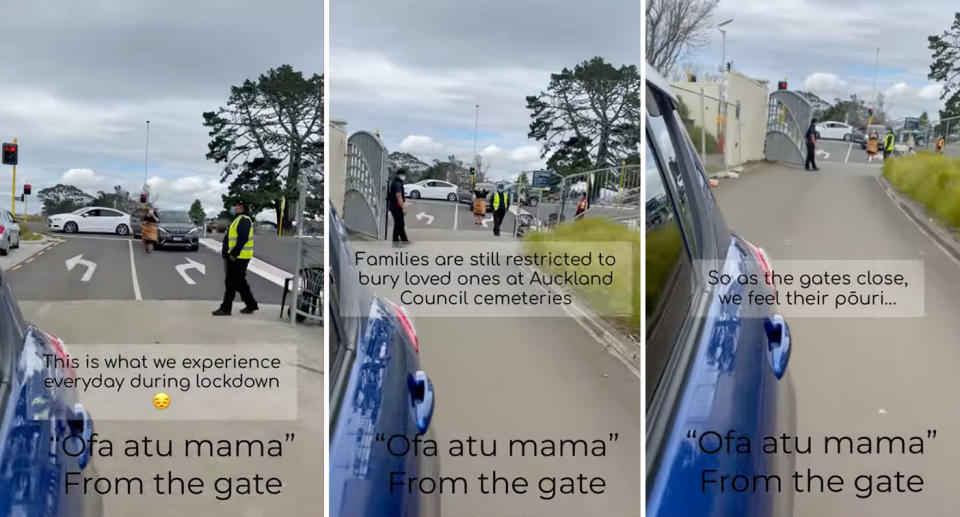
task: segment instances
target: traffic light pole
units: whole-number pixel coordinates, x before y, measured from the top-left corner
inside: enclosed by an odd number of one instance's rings
[[[16,165],[12,165],[12,178],[11,201],[11,214],[15,213],[15,203],[16,181]],[[13,142],[16,146],[18,143],[18,139],[14,137]]]

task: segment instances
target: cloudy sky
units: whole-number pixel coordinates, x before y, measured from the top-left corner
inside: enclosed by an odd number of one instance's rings
[[[330,116],[348,121],[348,131],[379,129],[389,151],[407,151],[427,161],[453,154],[470,162],[474,144],[475,106],[479,104],[478,151],[483,155],[491,176],[499,179],[542,166],[539,143],[527,139],[529,117],[524,98],[547,88],[550,74],[598,55],[617,65],[641,63],[641,35],[642,13],[640,0],[606,0],[595,2],[579,0],[484,0],[422,0],[399,2],[394,0],[332,1],[330,9]]]
[[[32,183],[34,192],[57,183],[70,183],[92,194],[119,184],[137,193],[143,184],[146,120],[150,120],[149,183],[159,195],[158,206],[180,209],[199,197],[209,214],[222,208],[220,196],[227,188],[219,182],[220,167],[204,159],[209,139],[202,125],[202,113],[225,105],[230,87],[286,62],[307,74],[322,73],[323,3],[317,0],[272,0],[268,3],[251,0],[168,0],[161,2],[118,0],[3,0],[0,23],[0,137],[6,142],[19,137],[20,155],[17,177],[18,195],[24,182]],[[0,201],[10,199],[10,166],[0,168]],[[34,194],[29,211],[40,207]]]
[[[838,97],[846,99],[854,93],[865,99],[872,99],[876,49],[881,48],[877,79],[877,91],[885,93],[890,114],[896,117],[917,116],[926,109],[934,119],[941,104],[939,100],[940,86],[927,79],[931,59],[926,38],[947,29],[960,5],[960,0],[875,0],[867,1],[807,0],[722,0],[713,22],[735,19],[727,28],[727,61],[732,60],[734,68],[754,77],[769,80],[774,87],[778,80],[787,79],[791,89],[808,89],[831,102]],[[723,57],[720,32],[714,29],[710,45],[694,52],[681,62],[699,64],[716,71]]]

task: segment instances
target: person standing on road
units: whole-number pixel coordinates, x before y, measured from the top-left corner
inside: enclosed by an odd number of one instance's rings
[[[818,171],[819,169],[815,162],[815,156],[817,136],[816,127],[817,119],[813,118],[809,126],[805,136],[806,148],[807,154],[805,164],[805,169],[808,170]]]
[[[874,131],[869,134],[866,146],[866,151],[868,158],[868,162],[872,162],[874,158],[875,158],[879,151],[879,135]]]
[[[945,145],[945,140],[942,134],[938,139],[936,145],[936,149],[937,153],[942,154],[943,154]]]
[[[493,232],[494,236],[500,236],[500,228],[506,213],[509,207],[509,195],[504,190],[504,185],[500,183],[496,185],[497,191],[492,194],[491,199],[491,206],[493,207],[494,215],[493,214],[494,224]]]
[[[478,186],[474,192],[475,199],[473,205],[473,211],[475,218],[475,225],[481,225],[487,209],[486,199],[487,191],[479,187]]]
[[[885,161],[894,150],[895,141],[895,137],[893,131],[889,128],[887,128],[887,132],[884,138],[884,144],[883,155]]]
[[[154,247],[158,240],[158,231],[159,215],[152,205],[146,205],[141,216],[141,235],[145,253],[152,253]]]
[[[237,202],[230,212],[235,216],[225,235],[222,246],[222,256],[224,260],[226,274],[225,283],[225,293],[221,306],[211,314],[215,316],[227,316],[231,314],[235,296],[238,292],[246,307],[239,311],[243,314],[251,314],[259,308],[247,281],[246,274],[249,263],[253,257],[254,247],[254,232],[252,219],[245,213],[245,203]]]
[[[394,246],[406,245],[410,244],[405,231],[405,223],[404,218],[407,205],[405,200],[404,185],[408,171],[404,168],[398,168],[388,190],[387,200],[389,212],[390,212],[394,221],[392,239]]]

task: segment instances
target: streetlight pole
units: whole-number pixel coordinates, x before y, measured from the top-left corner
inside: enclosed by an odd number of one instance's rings
[[[875,106],[878,102],[877,91],[877,81],[878,69],[880,53],[880,48],[876,46],[876,51],[875,70],[873,82],[873,99]]]
[[[149,134],[150,122],[148,119],[146,122],[146,143],[145,150],[144,173],[144,189],[147,184],[148,166],[149,144]]]
[[[727,79],[726,54],[726,30],[722,28],[733,22],[733,19],[729,19],[717,25],[718,30],[722,33],[722,60],[720,70],[721,74],[720,93],[720,98],[717,124],[718,140],[721,136],[719,131],[723,130],[723,147],[720,149],[723,154],[724,166],[726,168],[728,164],[726,149],[727,145],[725,128],[721,128],[722,123],[725,127],[727,109],[726,103],[725,90]]]
[[[479,113],[479,106],[478,104],[474,106],[476,110],[475,121],[475,125],[474,144],[473,153],[474,161],[479,168],[477,153],[477,139],[478,135]]]

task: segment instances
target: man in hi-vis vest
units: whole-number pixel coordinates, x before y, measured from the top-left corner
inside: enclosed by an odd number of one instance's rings
[[[493,193],[491,197],[491,206],[493,210],[493,221],[494,225],[493,232],[494,236],[499,236],[502,222],[509,207],[509,194],[504,191],[504,184],[498,183],[496,192]]]
[[[215,316],[226,316],[231,314],[235,296],[238,292],[245,306],[240,312],[244,314],[250,314],[259,309],[246,278],[246,273],[249,262],[253,258],[254,246],[254,233],[252,220],[245,212],[245,205],[240,201],[231,210],[231,214],[235,216],[224,237],[222,248],[222,255],[224,259],[226,273],[224,298],[220,307],[211,314]]]

